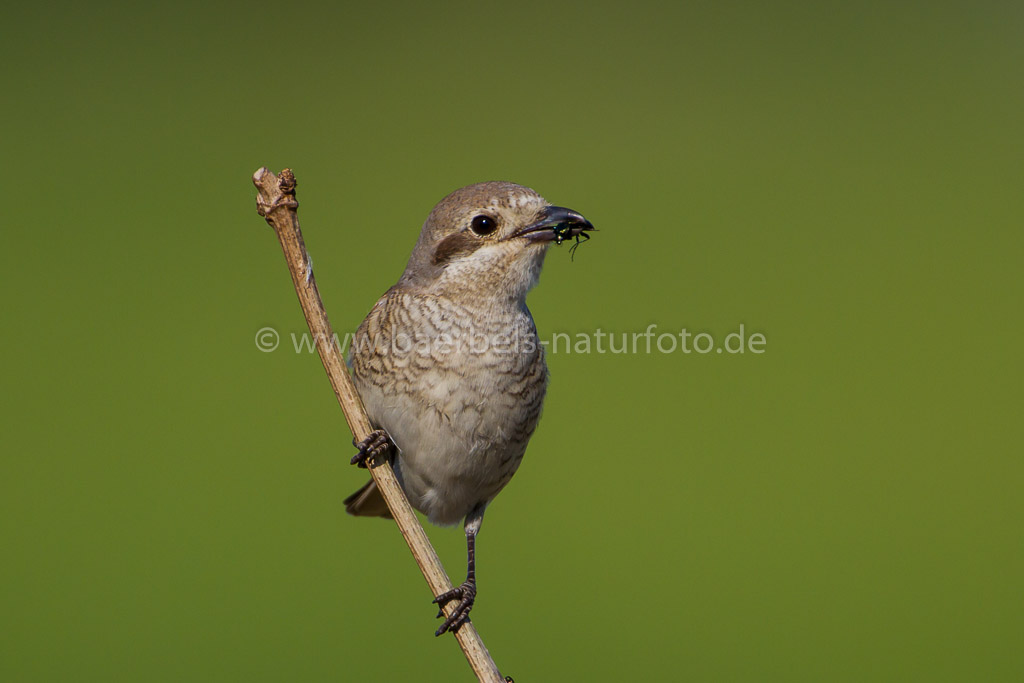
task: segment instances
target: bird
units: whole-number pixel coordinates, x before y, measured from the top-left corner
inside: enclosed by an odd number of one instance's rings
[[[463,520],[467,547],[467,574],[464,583],[434,598],[441,619],[446,603],[459,601],[434,635],[457,631],[468,619],[477,595],[475,547],[485,510],[516,472],[539,421],[548,382],[548,371],[534,321],[526,303],[526,295],[537,283],[548,246],[595,229],[578,211],[552,205],[531,188],[509,182],[493,181],[469,185],[447,195],[429,212],[401,278],[380,298],[353,335],[347,359],[353,380],[375,431],[357,444],[352,463],[363,467],[387,456],[410,503],[433,524],[450,527]],[[358,516],[390,517],[386,503],[372,479],[344,501],[348,513]]]

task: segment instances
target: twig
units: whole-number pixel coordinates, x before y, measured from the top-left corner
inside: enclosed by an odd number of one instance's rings
[[[304,244],[297,216],[298,203],[295,197],[296,180],[290,169],[284,169],[278,177],[266,168],[260,168],[252,178],[258,190],[257,211],[274,229],[281,244],[303,312],[335,394],[356,441],[364,439],[373,429],[349,375],[340,349],[337,345],[312,272],[312,264]],[[368,469],[435,597],[449,590],[452,584],[399,484],[389,463],[383,462]],[[472,623],[467,621],[458,629],[455,635],[471,667],[481,682],[500,683],[504,680]],[[456,607],[452,602],[444,608],[446,616]]]

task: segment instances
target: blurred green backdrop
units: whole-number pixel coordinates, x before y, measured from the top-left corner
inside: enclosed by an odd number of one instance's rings
[[[1014,681],[1023,680],[1021,355],[1024,14],[1014,3],[463,3],[374,6],[321,4],[23,4],[6,8],[2,30],[2,113],[3,453],[0,469],[0,678],[4,681],[468,681],[471,675],[453,641],[435,638],[430,596],[394,526],[345,516],[341,500],[366,477],[348,466],[350,437],[316,356],[293,353],[287,335],[305,328],[274,234],[255,213],[251,173],[261,165],[296,169],[306,238],[334,327],[351,331],[400,272],[428,210],[451,189],[484,179],[513,179],[587,215],[601,231],[570,260],[566,249],[553,250],[531,305],[541,333],[703,331],[720,338],[742,325],[767,337],[765,354],[550,354],[552,381],[544,417],[520,473],[490,509],[479,543],[481,596],[473,617],[502,670],[520,681]],[[462,531],[428,529],[452,575],[463,575]],[[257,351],[253,335],[267,325],[285,335],[276,353]]]

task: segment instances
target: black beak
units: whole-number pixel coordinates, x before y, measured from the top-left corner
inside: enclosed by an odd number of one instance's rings
[[[524,237],[533,242],[540,242],[569,239],[576,236],[585,231],[594,231],[593,225],[579,213],[567,208],[555,206],[548,206],[543,210],[539,219],[513,234],[508,238]]]

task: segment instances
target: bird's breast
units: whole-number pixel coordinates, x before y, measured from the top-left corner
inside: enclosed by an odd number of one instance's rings
[[[461,509],[491,498],[513,476],[539,418],[547,382],[547,369],[533,322],[525,307],[482,311],[442,299],[392,291],[381,300],[357,331],[350,354],[353,375],[372,422],[386,429],[400,449],[400,476],[413,505],[435,518],[429,508],[447,505],[451,515],[467,513]]]

